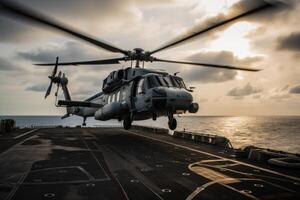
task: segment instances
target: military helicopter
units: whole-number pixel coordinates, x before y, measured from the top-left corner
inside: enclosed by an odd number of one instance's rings
[[[259,69],[247,68],[233,66],[170,60],[162,59],[152,56],[154,54],[183,43],[195,37],[237,20],[243,17],[278,6],[278,4],[262,1],[264,0],[249,0],[250,6],[244,7],[243,12],[223,20],[214,22],[206,27],[194,32],[178,37],[170,42],[158,48],[151,51],[145,51],[141,48],[136,48],[131,51],[122,49],[112,45],[104,41],[96,39],[29,8],[17,3],[9,1],[0,1],[0,8],[8,14],[41,25],[47,26],[63,32],[113,53],[123,54],[123,56],[118,58],[99,60],[71,62],[59,62],[58,56],[55,63],[51,63],[35,64],[41,66],[54,66],[52,73],[49,77],[50,84],[46,92],[45,98],[51,93],[52,85],[57,84],[56,98],[59,87],[61,87],[66,100],[58,100],[57,106],[65,106],[68,112],[62,118],[68,117],[71,115],[77,115],[83,117],[83,126],[85,126],[87,117],[93,117],[97,120],[104,120],[117,119],[123,122],[124,129],[130,129],[133,121],[151,119],[155,120],[159,117],[164,116],[168,117],[168,125],[171,130],[177,129],[177,122],[173,115],[189,112],[196,113],[199,107],[197,103],[193,101],[192,93],[194,88],[187,88],[182,78],[175,74],[170,74],[164,71],[143,68],[140,64],[146,62],[159,62],[183,64],[226,69],[230,70],[259,71]],[[103,80],[102,91],[82,101],[76,101],[72,100],[67,86],[68,80],[64,73],[58,72],[58,66],[73,65],[98,65],[119,64],[121,61],[130,61],[131,65],[129,68],[113,71]],[[133,62],[135,62],[135,66],[131,66]]]

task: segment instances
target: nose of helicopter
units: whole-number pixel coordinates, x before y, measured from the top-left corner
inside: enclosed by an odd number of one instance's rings
[[[168,88],[162,87],[164,88],[155,88],[153,95],[153,101],[154,107],[159,108],[166,108],[171,109],[176,111],[179,110],[188,110],[193,100],[192,96],[189,92],[184,89],[176,88]]]

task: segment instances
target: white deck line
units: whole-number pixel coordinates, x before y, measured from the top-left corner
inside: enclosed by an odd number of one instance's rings
[[[17,136],[13,137],[13,139],[17,139],[21,137],[25,136],[31,133],[36,131],[37,130],[39,129],[34,129],[30,131],[29,131]]]
[[[181,148],[189,150],[195,152],[218,158],[221,159],[227,160],[238,164],[253,168],[270,173],[280,176],[297,181],[300,181],[300,178],[295,177],[284,174],[282,174],[282,173],[267,169],[257,166],[239,161],[227,158],[213,154],[199,150],[195,149],[185,146],[171,142],[167,141],[165,141],[151,137],[136,133],[137,132],[130,131],[126,130],[128,131],[123,130],[125,131],[123,132],[128,132],[134,135],[152,140],[163,143],[175,146]]]
[[[87,149],[89,150],[91,151],[89,151],[92,156],[96,162],[97,164],[101,169],[106,177],[106,178],[110,180],[110,178],[106,172],[98,159],[91,148],[90,148],[84,138],[82,136],[80,137]]]

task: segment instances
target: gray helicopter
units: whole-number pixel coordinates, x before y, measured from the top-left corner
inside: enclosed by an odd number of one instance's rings
[[[15,2],[0,0],[0,8],[7,14],[41,25],[47,26],[63,32],[97,46],[113,53],[123,54],[122,57],[110,59],[74,62],[59,62],[58,57],[54,63],[35,64],[41,66],[54,66],[52,73],[49,77],[50,84],[46,92],[45,99],[51,92],[52,84],[57,84],[57,90],[54,96],[57,96],[57,91],[61,87],[66,100],[58,100],[57,106],[65,106],[68,112],[62,118],[68,117],[71,115],[77,115],[83,117],[83,124],[85,127],[87,117],[93,117],[97,120],[104,120],[117,119],[123,122],[124,129],[130,129],[133,121],[151,119],[155,120],[159,117],[164,116],[168,117],[168,125],[171,130],[177,129],[177,122],[173,115],[189,112],[196,113],[199,107],[197,103],[193,101],[192,93],[194,88],[187,88],[182,78],[176,74],[172,75],[164,71],[143,68],[139,64],[146,62],[159,62],[184,64],[233,70],[256,71],[260,71],[259,69],[247,68],[224,65],[169,60],[153,57],[153,54],[157,53],[180,44],[205,33],[249,15],[262,11],[280,7],[278,3],[272,3],[261,0],[252,0],[249,5],[243,7],[242,12],[221,21],[217,21],[199,30],[183,35],[160,47],[151,51],[145,51],[140,48],[136,48],[131,51],[125,50],[89,36],[55,20]],[[122,61],[131,61],[130,67],[111,72],[103,82],[102,91],[89,98],[82,101],[76,101],[72,100],[67,86],[68,80],[62,72],[57,73],[58,66],[73,65],[96,65],[119,64]],[[132,62],[136,62],[133,68]]]
[[[195,113],[198,111],[198,104],[193,102],[193,98],[191,94],[192,89],[187,89],[182,78],[176,75],[171,75],[163,71],[146,69],[137,66],[134,68],[131,67],[111,72],[107,78],[103,82],[102,91],[91,97],[83,101],[72,101],[67,87],[68,79],[60,71],[56,77],[57,68],[59,64],[57,58],[53,73],[49,77],[51,81],[45,97],[49,95],[51,91],[52,83],[56,84],[62,88],[65,100],[59,100],[57,103],[58,106],[67,106],[67,114],[63,118],[70,116],[70,114],[82,116],[84,120],[83,125],[85,125],[85,121],[87,117],[93,117],[97,120],[103,121],[113,119],[123,120],[123,125],[125,129],[130,129],[133,120],[144,120],[152,118],[154,120],[161,116],[168,116],[169,120],[168,127],[172,130],[176,129],[177,124],[176,119],[172,116],[175,114],[181,114],[186,112]],[[39,64],[42,65],[50,65],[48,64]]]

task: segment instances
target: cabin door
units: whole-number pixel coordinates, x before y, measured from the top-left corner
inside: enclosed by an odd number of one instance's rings
[[[144,111],[146,106],[145,103],[145,95],[144,80],[146,79],[142,78],[139,81],[138,79],[135,89],[135,93],[134,102],[137,113],[138,112]]]

